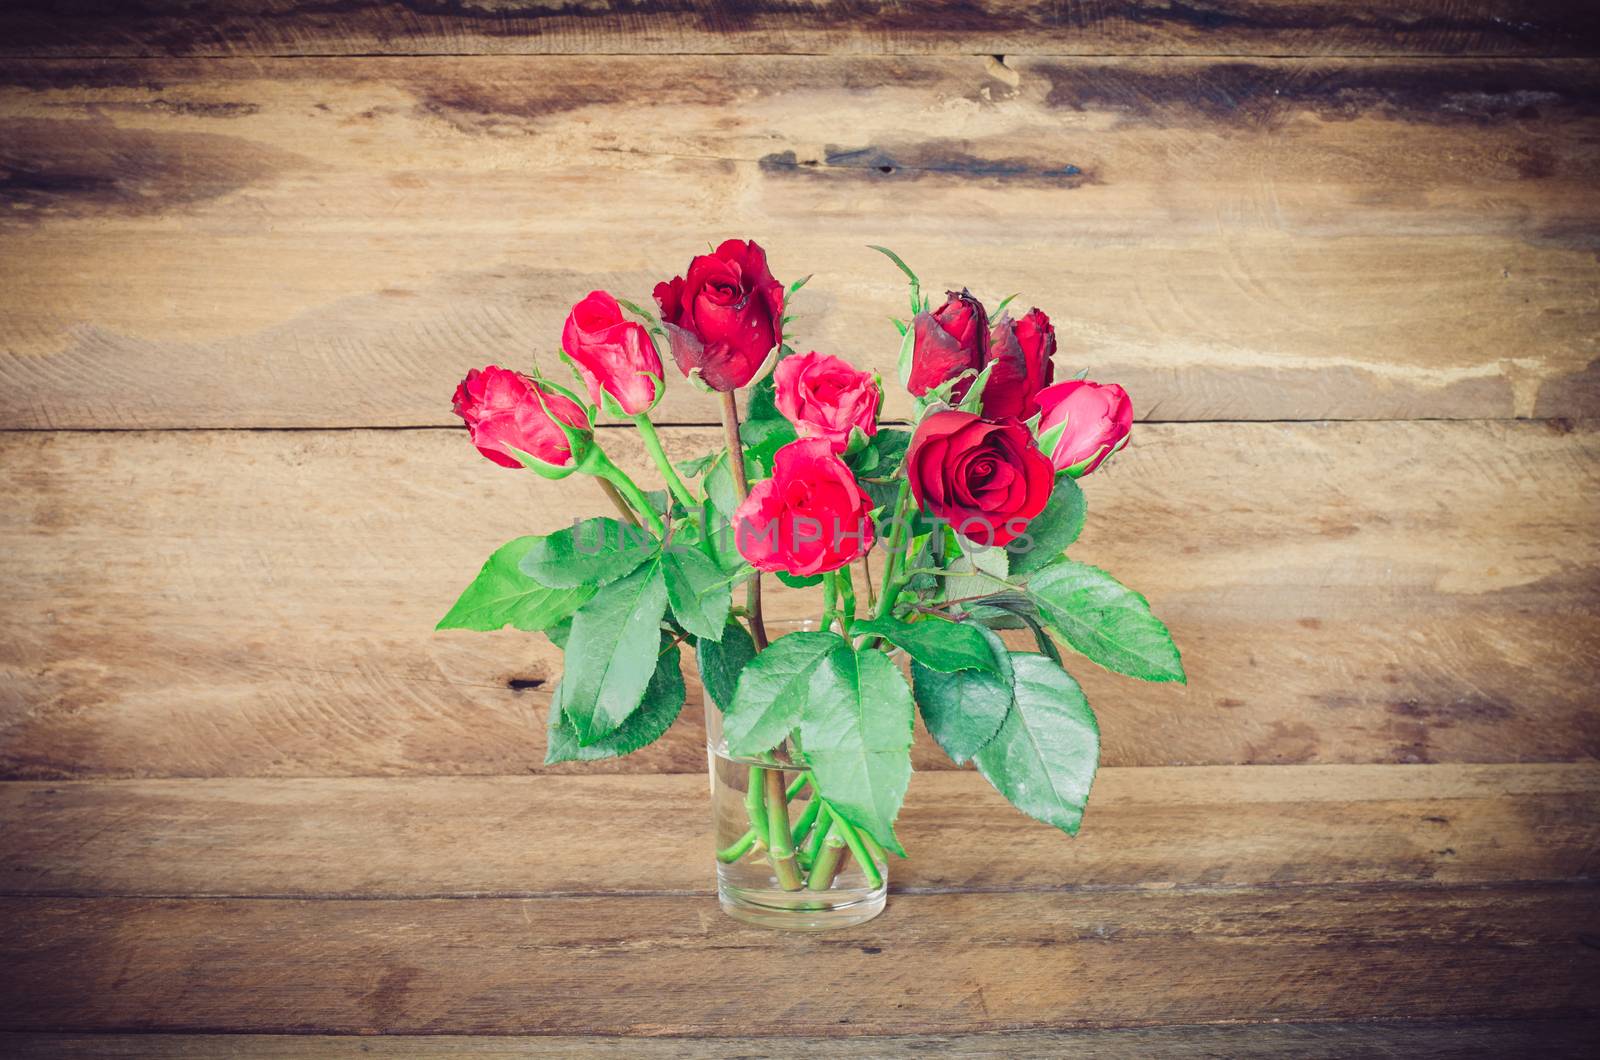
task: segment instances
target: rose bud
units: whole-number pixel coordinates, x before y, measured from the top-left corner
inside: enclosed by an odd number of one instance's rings
[[[535,467],[540,473],[559,478],[571,473],[586,453],[573,453],[574,443],[582,447],[592,436],[588,417],[581,405],[548,385],[511,370],[491,365],[481,370],[470,370],[454,394],[454,411],[467,423],[473,443],[485,457],[505,467],[518,468],[525,466],[512,449],[521,451],[547,467]]]
[[[1043,412],[1038,426],[1040,442],[1056,469],[1077,478],[1095,471],[1110,454],[1119,450],[1127,444],[1133,417],[1131,402],[1123,388],[1115,384],[1100,385],[1086,380],[1070,380],[1047,388],[1039,393],[1037,400]]]
[[[947,521],[959,533],[979,545],[1004,545],[1025,531],[1027,524],[1047,506],[1054,483],[1054,470],[1024,425],[1015,419],[990,421],[971,413],[949,410],[927,415],[919,425],[909,445],[904,466],[918,507]]]
[[[779,362],[774,374],[775,402],[778,411],[792,423],[801,438],[821,438],[827,440],[835,453],[843,454],[848,448],[854,429],[869,437],[875,434],[881,393],[875,377],[870,373],[859,371],[843,359],[814,352],[788,356]]]
[[[989,350],[987,315],[982,303],[964,289],[960,293],[947,292],[947,301],[931,313],[918,313],[913,321],[912,361],[906,384],[912,395],[921,397],[936,387],[970,370],[976,373],[986,362]],[[952,396],[957,400],[964,396],[969,382],[960,385]]]
[[[735,513],[736,544],[741,555],[759,570],[805,576],[836,570],[868,552],[874,538],[870,514],[873,504],[826,439],[799,439],[780,448],[774,456],[773,476],[754,485]]]
[[[681,371],[692,379],[696,374],[707,387],[724,393],[746,385],[754,379],[781,338],[784,291],[768,270],[765,251],[753,241],[727,240],[711,254],[693,258],[685,275],[656,285],[653,293],[672,341],[672,353]]]
[[[1056,347],[1055,333],[1048,316],[1034,307],[1019,321],[1004,314],[992,329],[989,363],[993,366],[982,394],[983,416],[992,419],[1011,417],[1027,420],[1039,411],[1037,394],[1052,382],[1054,372],[1053,357]]]
[[[620,305],[614,297],[604,291],[593,291],[573,307],[564,324],[562,336],[563,349],[586,384],[592,405],[602,406],[602,395],[608,395],[623,414],[634,416],[648,411],[658,399],[664,382],[662,364],[648,331],[639,323],[625,319]]]

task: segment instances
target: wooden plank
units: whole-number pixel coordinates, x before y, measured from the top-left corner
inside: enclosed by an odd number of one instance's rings
[[[1398,3],[1262,0],[1246,6],[1166,3],[1148,0],[1112,5],[940,0],[913,4],[829,0],[741,3],[717,0],[651,5],[607,3],[577,5],[541,0],[499,0],[470,4],[329,4],[299,0],[159,1],[115,8],[9,5],[0,19],[0,55],[323,55],[332,54],[714,52],[1173,54],[1476,54],[1595,55],[1600,48],[1593,12],[1584,5],[1548,0],[1479,0],[1470,4],[1415,0]]]
[[[931,291],[966,284],[993,302],[1016,291],[1057,318],[1062,370],[1123,381],[1145,420],[1581,416],[1600,412],[1600,260],[1594,255],[1600,223],[1600,68],[1588,61],[1052,59],[764,57],[14,62],[0,72],[0,240],[0,425],[16,427],[397,426],[451,423],[447,395],[467,366],[554,360],[566,308],[594,285],[643,300],[709,239],[745,234],[769,245],[780,278],[817,273],[795,306],[798,343],[847,355],[892,379],[898,339],[884,318],[905,304],[901,275],[863,243],[891,243],[921,270]],[[664,422],[714,422],[705,397],[677,384],[659,411]],[[905,415],[909,401],[892,386],[887,409]]]
[[[752,1025],[791,1035],[929,1033],[1273,1020],[1568,1018],[1594,1016],[1600,1001],[1594,949],[1580,940],[1600,933],[1600,906],[1590,885],[1451,888],[1366,888],[901,896],[876,921],[841,936],[804,937],[743,927],[723,916],[706,897],[434,900],[296,900],[4,899],[7,932],[0,939],[0,1027],[29,1031],[236,1031],[277,1033],[748,1034]]]
[[[1600,1021],[1577,1019],[1207,1025],[1054,1031],[1010,1031],[928,1035],[829,1037],[654,1038],[594,1036],[386,1036],[379,1040],[341,1036],[293,1035],[112,1035],[7,1033],[0,1040],[8,1055],[23,1058],[71,1056],[96,1058],[199,1057],[291,1058],[347,1057],[353,1052],[379,1050],[385,1055],[408,1057],[588,1056],[672,1060],[679,1058],[747,1059],[755,1048],[768,1055],[853,1058],[953,1056],[981,1060],[1059,1057],[1083,1052],[1110,1060],[1145,1060],[1149,1057],[1318,1058],[1349,1056],[1419,1060],[1477,1055],[1522,1055],[1589,1060]]]
[[[429,631],[490,550],[520,533],[547,531],[605,504],[588,482],[551,483],[480,460],[458,430],[308,432],[17,433],[0,436],[0,573],[9,592],[0,639],[0,773],[10,778],[515,773],[541,769],[548,695],[560,658],[538,635]],[[1173,630],[1192,679],[1188,688],[1142,684],[1074,664],[1101,719],[1106,765],[1550,761],[1600,757],[1592,690],[1600,676],[1600,609],[1596,609],[1600,434],[1594,424],[1355,423],[1140,425],[1130,448],[1085,484],[1094,510],[1075,554],[1142,589]],[[705,763],[693,714],[664,740],[628,760],[562,769],[699,772]],[[715,431],[669,429],[666,444],[681,457],[715,445]],[[816,592],[773,591],[776,614],[816,614]],[[644,465],[631,436],[606,435],[605,445],[628,467]],[[935,767],[941,757],[923,743],[917,768]]]
[[[703,778],[684,776],[257,780],[8,783],[0,786],[0,843],[7,865],[0,894],[35,896],[465,897],[495,895],[712,893],[708,802]],[[1423,882],[1465,884],[1600,877],[1600,765],[1587,765],[1214,767],[1107,769],[1096,780],[1087,827],[1074,842],[1016,813],[973,772],[931,773],[916,778],[897,829],[912,856],[891,869],[895,891],[1081,891],[1120,888]]]

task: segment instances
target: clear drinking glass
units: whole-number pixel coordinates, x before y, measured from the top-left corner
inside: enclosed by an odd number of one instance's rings
[[[883,911],[887,893],[887,858],[872,838],[835,818],[816,800],[803,757],[786,743],[759,757],[738,757],[727,754],[720,711],[707,699],[705,708],[719,902],[733,918],[759,926],[792,930],[824,930],[863,923]],[[769,637],[816,628],[814,621],[767,623]]]

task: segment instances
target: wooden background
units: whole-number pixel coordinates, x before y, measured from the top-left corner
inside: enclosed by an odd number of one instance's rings
[[[1053,1054],[1082,1045],[1112,1055],[1571,1052],[1600,1033],[1600,708],[1600,15],[1593,4],[1475,0],[1062,3],[343,3],[150,0],[138,5],[0,4],[0,855],[0,1051],[30,1055],[339,1055],[373,1032],[407,1055],[487,1052],[736,1055]],[[1140,420],[1131,448],[1087,482],[1091,523],[1075,553],[1145,591],[1185,652],[1189,687],[1145,686],[1078,667],[1105,731],[1105,766],[1078,841],[1026,821],[921,739],[889,913],[838,937],[776,937],[723,919],[712,896],[701,739],[694,711],[658,746],[613,764],[544,768],[543,718],[560,659],[535,635],[431,633],[431,625],[493,546],[602,506],[593,489],[503,471],[473,454],[447,403],[466,367],[553,362],[565,307],[598,285],[641,300],[710,239],[756,237],[784,281],[815,272],[797,307],[799,341],[892,374],[900,277],[864,243],[895,246],[930,282],[1047,307],[1060,329],[1060,369],[1128,385]],[[669,448],[685,456],[713,445],[710,406],[681,384],[661,407]],[[784,590],[774,609],[807,614],[815,600]],[[631,437],[606,443],[641,468]]]

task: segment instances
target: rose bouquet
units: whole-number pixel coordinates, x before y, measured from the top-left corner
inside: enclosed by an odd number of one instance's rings
[[[785,312],[806,281],[780,285],[756,243],[729,240],[653,291],[657,314],[597,290],[571,308],[561,346],[579,387],[494,366],[467,373],[453,403],[480,452],[495,463],[552,478],[593,475],[617,509],[547,535],[520,537],[497,550],[438,626],[445,628],[540,630],[565,652],[565,671],[550,703],[548,761],[592,760],[629,753],[659,738],[676,719],[687,697],[680,654],[692,652],[705,693],[721,898],[726,909],[754,922],[811,927],[862,921],[882,908],[888,851],[905,856],[893,827],[910,779],[914,712],[954,763],[970,763],[1020,811],[1075,835],[1099,758],[1098,725],[1054,638],[1106,669],[1150,681],[1184,681],[1178,650],[1143,598],[1102,570],[1063,555],[1082,530],[1087,506],[1078,483],[1127,443],[1133,413],[1121,387],[1054,377],[1055,330],[1043,310],[992,316],[966,289],[933,306],[909,266],[879,247],[910,279],[910,317],[899,321],[898,376],[913,397],[914,417],[906,427],[881,422],[881,380],[832,355],[792,349]],[[691,383],[720,395],[725,444],[718,451],[674,465],[649,417],[665,388],[661,343]],[[607,455],[593,426],[603,416],[634,423],[666,489],[649,493]],[[818,620],[773,637],[762,615],[762,574],[820,592]],[[747,391],[742,424],[735,393]]]

